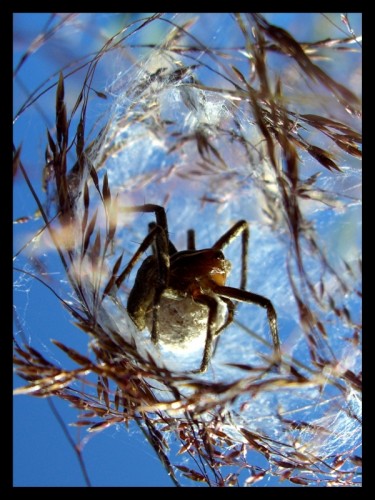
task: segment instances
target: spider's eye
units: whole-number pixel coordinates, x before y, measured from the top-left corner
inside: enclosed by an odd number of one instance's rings
[[[215,252],[214,257],[215,258],[218,260],[223,260],[221,261],[225,260],[225,258],[223,252],[218,250],[218,251]]]

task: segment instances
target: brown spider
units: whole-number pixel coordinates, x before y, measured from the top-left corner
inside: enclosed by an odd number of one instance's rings
[[[148,247],[152,245],[153,254],[145,259],[139,268],[134,285],[128,298],[127,309],[129,316],[140,331],[147,327],[151,333],[151,339],[155,343],[161,340],[168,344],[175,344],[189,342],[204,330],[205,342],[203,357],[200,367],[195,373],[206,372],[211,356],[213,340],[233,321],[235,306],[232,300],[256,304],[266,309],[275,352],[275,362],[280,361],[281,356],[275,309],[269,299],[245,290],[246,286],[249,231],[248,223],[242,219],[232,226],[211,248],[196,250],[194,231],[189,229],[187,239],[187,250],[177,251],[169,238],[166,214],[164,208],[151,204],[131,207],[124,207],[124,212],[153,212],[156,217],[156,224],[151,222],[148,234],[117,281],[119,286]],[[224,286],[231,267],[230,261],[226,260],[222,250],[241,234],[242,236],[242,264],[240,289]]]

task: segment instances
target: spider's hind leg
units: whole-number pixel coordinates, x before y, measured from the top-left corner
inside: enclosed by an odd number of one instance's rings
[[[225,321],[221,327],[215,332],[216,341],[213,350],[213,356],[214,356],[217,350],[221,336],[220,335],[222,331],[223,331],[233,322],[236,306],[230,299],[221,296],[221,300],[226,303],[227,307],[227,311],[228,311],[226,320]]]
[[[203,356],[200,368],[196,370],[193,370],[193,373],[202,373],[206,372],[210,361],[212,356],[212,346],[215,334],[214,329],[217,315],[218,307],[217,301],[212,297],[203,294],[195,299],[195,301],[207,306],[209,310],[207,325],[207,331],[205,344]]]

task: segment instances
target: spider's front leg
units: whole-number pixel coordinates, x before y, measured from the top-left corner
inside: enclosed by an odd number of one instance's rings
[[[242,241],[241,271],[241,280],[240,289],[245,291],[247,280],[247,271],[248,251],[250,234],[248,222],[244,220],[240,220],[235,224],[222,236],[219,239],[213,246],[212,249],[222,250],[229,245],[238,237],[241,235]]]
[[[127,266],[118,278],[116,282],[118,287],[130,273],[136,263],[149,246],[152,245],[154,254],[158,260],[160,271],[160,282],[164,282],[166,287],[168,285],[169,273],[169,245],[172,245],[169,241],[169,235],[166,214],[164,208],[160,206],[152,204],[144,204],[146,205],[134,206],[126,206],[121,208],[121,211],[127,213],[147,213],[151,212],[155,214],[156,220],[156,224],[154,223],[150,224],[150,230],[148,235],[147,235],[130,261]]]

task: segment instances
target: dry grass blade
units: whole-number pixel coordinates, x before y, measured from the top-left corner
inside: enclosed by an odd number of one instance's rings
[[[84,213],[83,213],[81,226],[82,234],[84,234],[87,226],[88,217],[89,213],[89,209],[90,197],[87,182],[84,185]]]
[[[94,366],[90,360],[76,351],[72,349],[67,347],[63,344],[60,342],[56,340],[52,340],[52,342],[64,352],[74,361],[88,368],[93,368]]]
[[[77,127],[76,150],[78,166],[80,172],[83,172],[84,166],[83,159],[84,161],[84,151],[85,147],[84,132],[84,121],[82,117],[81,118]]]
[[[104,289],[102,299],[104,299],[104,297],[110,293],[115,284],[118,277],[118,272],[120,268],[123,256],[124,255],[120,255],[120,256],[117,260],[112,270],[112,271],[111,277]]]
[[[21,146],[19,146],[15,151],[13,157],[13,176],[14,178],[17,173],[19,164],[19,160],[21,151]]]
[[[62,151],[66,148],[68,141],[68,129],[66,108],[64,100],[65,93],[64,88],[64,78],[61,72],[60,75],[57,87],[56,98],[56,122],[57,142],[61,151]]]
[[[90,240],[95,229],[96,222],[98,214],[98,209],[96,209],[84,234],[83,247],[82,260],[86,254],[90,241]]]
[[[108,181],[108,177],[107,173],[104,174],[103,183],[103,189],[102,187],[103,198],[104,204],[107,208],[111,201],[111,195],[109,186]]]
[[[315,79],[331,90],[345,108],[356,114],[360,114],[360,102],[357,96],[345,87],[332,79],[320,68],[310,61],[309,57],[306,55],[301,46],[290,34],[283,29],[268,23],[263,16],[254,14],[253,17],[259,28],[279,45],[283,51],[294,59],[300,67],[310,78]]]
[[[108,209],[107,214],[109,227],[108,232],[108,238],[107,238],[109,243],[113,241],[117,227],[118,215],[119,210],[118,205],[118,199],[117,197],[113,199]]]
[[[57,25],[41,35],[38,35],[32,42],[23,56],[20,60],[14,72],[14,76],[18,73],[22,66],[31,55],[35,52],[53,36],[59,30],[64,27],[65,24],[75,17],[76,14],[67,14],[61,18]],[[57,14],[52,14],[52,16],[57,16]]]
[[[340,172],[341,170],[337,165],[332,159],[334,155],[331,155],[326,151],[321,148],[318,147],[310,144],[305,144],[302,146],[306,147],[307,152],[313,157],[322,165],[330,170],[332,169]]]

